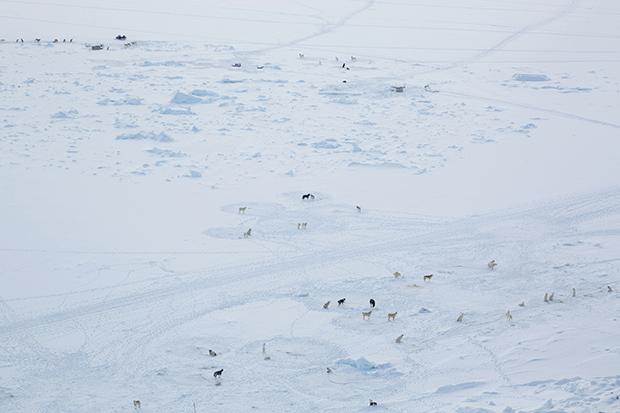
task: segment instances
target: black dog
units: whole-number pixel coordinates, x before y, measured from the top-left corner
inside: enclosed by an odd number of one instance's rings
[[[342,303],[343,305],[346,300],[346,298],[341,298],[343,299],[339,299],[337,302],[339,307]]]
[[[370,299],[369,302],[371,307],[374,308],[376,304],[374,299]]]
[[[302,200],[313,199],[315,199],[315,196],[313,194],[309,193],[308,194],[302,195]]]
[[[216,371],[213,373],[213,376],[214,378],[221,377],[224,370],[225,369],[221,369]]]
[[[122,41],[126,40],[127,36],[126,38],[126,35],[122,34],[124,35],[118,35],[114,38],[117,40],[122,40]]]

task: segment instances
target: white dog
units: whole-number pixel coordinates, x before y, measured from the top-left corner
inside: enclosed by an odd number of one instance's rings
[[[363,320],[369,320],[370,317],[372,313],[372,310],[371,310],[367,312],[362,312],[362,316]]]
[[[238,211],[240,211],[237,213],[241,214],[245,214],[245,213],[247,209],[247,207],[239,207]]]
[[[509,322],[512,321],[512,317],[513,318],[511,313],[510,310],[508,310],[505,315],[507,319]]]
[[[140,400],[133,400],[133,403],[134,409],[139,409],[141,408],[141,404]]]
[[[397,313],[398,312],[393,312],[395,313],[388,313],[387,316],[388,321],[395,321],[395,320]]]

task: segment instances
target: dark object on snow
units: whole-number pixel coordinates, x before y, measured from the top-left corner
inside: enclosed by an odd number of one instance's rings
[[[214,378],[221,377],[224,370],[225,369],[221,369],[216,371],[213,373],[213,376]]]
[[[101,44],[97,45],[95,45],[91,46],[91,50],[103,50],[103,45]]]
[[[343,299],[339,299],[337,302],[339,307],[342,303],[343,305],[346,300],[346,298],[341,298]]]
[[[369,406],[377,406],[377,402],[372,400],[371,398],[369,401]]]
[[[120,34],[115,37],[116,40],[120,40],[123,41],[127,39],[126,35],[120,35]]]
[[[374,308],[376,304],[376,303],[374,299],[370,299],[369,302],[371,307]]]
[[[210,349],[209,350],[209,354],[212,358],[213,357],[217,356],[217,353]]]
[[[36,38],[35,40],[38,44],[41,40],[40,38]]]
[[[403,93],[405,88],[405,86],[392,86],[391,88],[393,92],[399,93]]]
[[[239,68],[241,67],[241,63],[234,63],[232,66],[232,67]]]
[[[315,196],[313,194],[309,193],[307,194],[302,195],[302,200],[313,199],[315,199]]]
[[[58,39],[54,39],[53,42],[53,43],[57,43],[60,41]]]

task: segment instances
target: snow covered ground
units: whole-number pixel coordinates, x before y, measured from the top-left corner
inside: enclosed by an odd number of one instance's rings
[[[0,0],[0,109],[0,412],[129,412],[138,399],[144,412],[367,412],[620,412],[620,24],[620,5],[610,0],[492,1],[488,0],[266,1],[32,1]],[[371,297],[378,303],[368,320],[361,320]],[[224,368],[221,382],[214,381],[213,371]],[[127,33],[129,46],[112,38]],[[499,263],[494,271],[486,267],[492,258]],[[103,51],[88,46],[102,42]],[[300,200],[308,192],[316,199]]]

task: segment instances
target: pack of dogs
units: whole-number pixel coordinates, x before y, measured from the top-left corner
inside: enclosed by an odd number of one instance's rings
[[[362,316],[362,320],[370,320],[373,312],[376,308],[376,302],[372,297],[369,301],[370,309],[367,311],[361,311]],[[549,293],[545,292],[543,300],[546,303],[550,303],[555,302],[554,292]],[[498,267],[498,262],[494,259],[487,263],[488,270],[493,271]],[[387,322],[395,322],[398,312],[387,312]],[[213,375],[218,385],[222,375],[223,368],[214,372]],[[316,196],[311,193],[306,193],[301,196],[301,200],[314,200]],[[513,315],[510,309],[505,312],[504,316],[510,324],[513,320]],[[433,272],[422,276],[424,282],[431,282],[434,276]],[[456,319],[456,322],[463,324],[465,313],[461,312]],[[400,279],[404,275],[399,271],[394,271],[392,274],[395,279]],[[302,230],[307,228],[307,222],[297,223],[298,230]],[[332,301],[330,299],[321,305],[324,310],[328,310]],[[336,300],[338,307],[343,306],[346,301],[346,297]],[[400,334],[394,341],[397,344],[401,344],[405,334]],[[270,358],[266,353],[265,344],[263,344],[262,352],[265,360],[270,360]],[[244,238],[250,238],[252,229],[250,227],[244,234]],[[247,207],[243,206],[238,209],[238,214],[245,214]],[[377,406],[377,402],[369,398],[369,406]],[[333,370],[328,366],[326,369],[327,374],[332,374]],[[607,286],[607,292],[610,293],[614,291],[611,286]],[[576,297],[576,289],[572,287],[572,297]],[[525,308],[525,300],[517,305]],[[359,214],[361,211],[361,207],[357,204],[356,209]],[[214,357],[216,353],[209,349],[209,354]],[[303,53],[298,56],[303,59]],[[136,405],[136,401],[134,401],[134,408]],[[347,66],[343,63],[343,68]],[[139,409],[139,400],[137,405]]]
[[[362,320],[369,320],[376,305],[375,299],[370,299],[369,302],[371,309],[368,311],[362,311]],[[555,301],[554,292],[549,293],[545,292],[543,300],[546,303],[551,303]],[[213,376],[216,381],[216,385],[219,385],[224,369],[220,369],[213,372]],[[494,271],[498,265],[495,258],[487,263],[488,270]],[[311,193],[306,193],[301,196],[301,200],[315,200],[315,195]],[[399,93],[405,92],[405,85],[400,86],[391,86],[392,91]],[[396,320],[398,312],[387,313],[387,322]],[[261,350],[265,361],[272,358],[266,353],[266,345],[264,343]],[[104,45],[102,44],[89,45],[91,50],[104,50]],[[133,405],[134,409],[141,409],[141,400],[133,400]],[[125,41],[128,37],[123,34],[116,35],[114,40]],[[505,314],[507,321],[512,322],[513,316],[510,310],[507,310]],[[252,227],[242,234],[244,238],[250,238],[252,234]],[[433,274],[427,274],[423,276],[423,281],[429,282],[433,279]],[[396,271],[392,273],[395,279],[403,278],[402,272]],[[307,222],[297,224],[297,229],[302,230],[307,228]],[[461,312],[455,321],[462,323],[464,319],[465,314]],[[239,214],[245,214],[247,210],[247,206],[237,208]],[[345,304],[346,298],[342,298],[337,301],[338,308]],[[395,343],[400,344],[405,334],[401,334],[395,339]],[[428,92],[436,92],[428,84],[424,86],[424,90]],[[209,356],[216,357],[217,353],[210,348],[208,351]],[[325,310],[329,309],[331,301],[327,301],[322,306]],[[379,404],[375,401],[369,398],[369,406],[376,406]],[[351,70],[346,63],[342,63],[341,69]],[[237,68],[241,68],[241,63],[233,63],[232,67]],[[24,38],[17,38],[15,43],[24,43]],[[137,43],[135,42],[125,43],[125,47],[133,46]],[[615,290],[610,286],[607,286],[607,292],[611,293]],[[39,44],[43,39],[35,37],[34,42]],[[572,297],[576,297],[576,289],[572,287]],[[52,43],[60,43],[59,38],[53,38]],[[332,369],[328,367],[326,370],[328,374],[334,373]],[[358,213],[361,213],[361,207],[357,204],[356,209]],[[525,308],[525,300],[517,306]],[[299,53],[299,58],[304,59],[306,55]],[[350,60],[354,62],[357,58],[351,55]],[[265,66],[257,66],[257,69],[263,69]],[[73,43],[73,38],[70,38],[68,43]],[[67,39],[63,39],[61,43],[67,43]],[[335,57],[337,63],[339,61],[338,57]],[[342,83],[346,83],[345,79]]]
[[[60,40],[57,38],[53,38],[55,39],[51,40],[51,43],[55,44],[60,43]],[[24,39],[23,38],[19,38],[14,42],[19,43],[24,43]],[[43,38],[35,38],[34,41],[36,43],[41,43],[42,39]],[[62,43],[67,43],[67,39],[66,38],[62,40]],[[73,38],[69,39],[68,43],[73,43]],[[4,39],[0,40],[3,41],[4,41]]]

